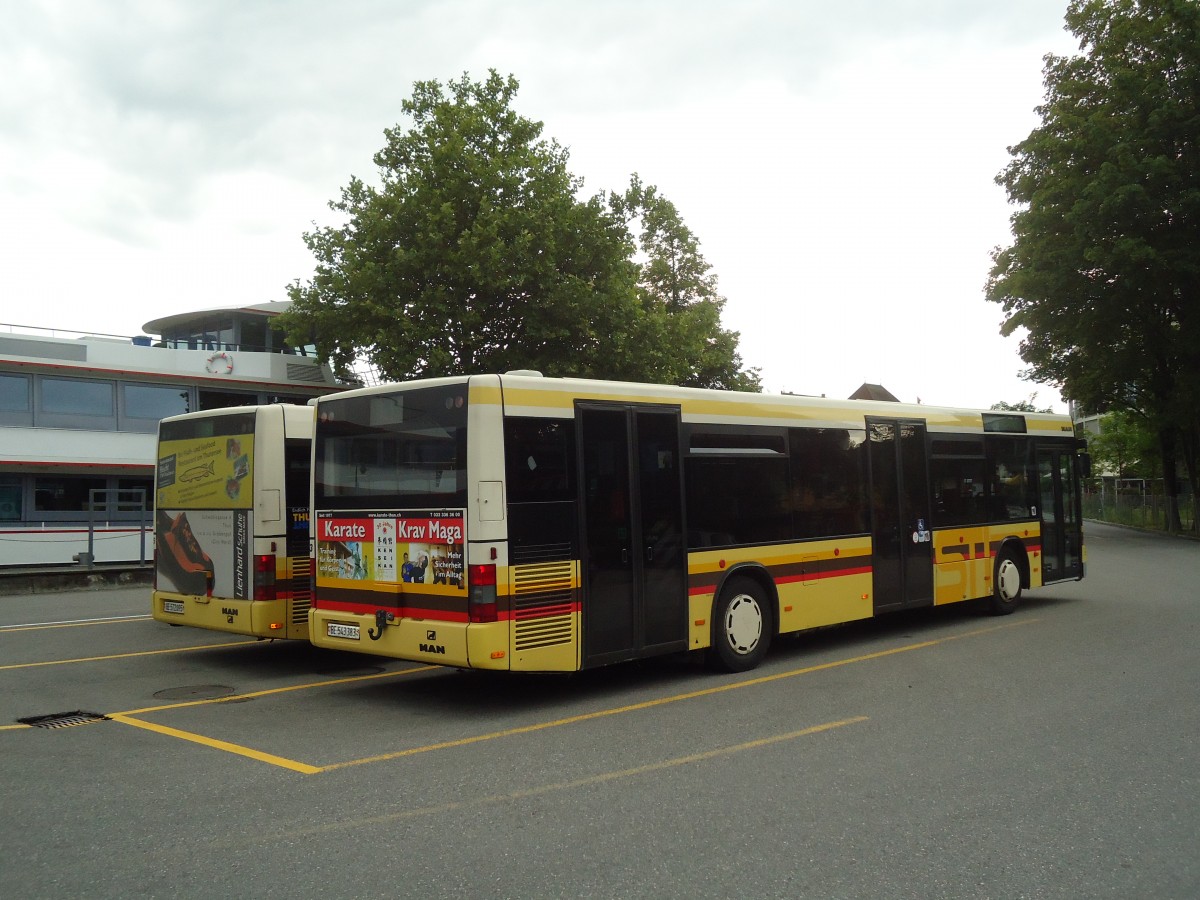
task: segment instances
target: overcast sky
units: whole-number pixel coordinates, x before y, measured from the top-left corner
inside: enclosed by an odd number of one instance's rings
[[[985,407],[1029,398],[1065,411],[1056,389],[1021,381],[1017,338],[1000,338],[1001,308],[982,299],[993,246],[1010,243],[1006,196],[993,180],[1009,159],[1006,150],[1036,127],[1043,55],[1078,49],[1062,24],[1067,0],[737,0],[577,0],[438,0],[108,0],[5,3],[0,47],[0,323],[133,335],[155,317],[202,308],[286,299],[285,285],[313,272],[302,232],[337,221],[326,206],[353,175],[375,181],[372,159],[417,80],[482,79],[492,67],[521,81],[514,107],[566,147],[587,194],[624,188],[634,171],[675,203],[715,272],[746,363],[761,367],[766,390],[846,397],[864,382],[881,383],[904,401]]]

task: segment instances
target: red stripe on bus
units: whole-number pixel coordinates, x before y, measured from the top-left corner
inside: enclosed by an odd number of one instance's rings
[[[313,600],[313,608],[318,610],[372,616],[380,609],[393,614],[398,618],[414,618],[445,622],[468,623],[468,613],[443,610],[435,610],[406,606],[390,606],[379,603],[365,603],[318,599]],[[497,619],[502,621],[511,618],[511,614],[499,609]]]
[[[868,565],[858,567],[841,569],[836,571],[804,573],[776,578],[776,584],[786,584],[800,582],[811,582],[846,576],[868,574],[873,574],[873,567]]]
[[[778,576],[774,578],[775,584],[791,584],[799,582],[810,582],[855,575],[872,574],[874,568],[870,565],[854,567],[849,567],[831,571],[820,571],[809,573],[800,573],[789,575]],[[689,596],[698,596],[712,593],[716,587],[716,580],[690,585],[688,592]]]

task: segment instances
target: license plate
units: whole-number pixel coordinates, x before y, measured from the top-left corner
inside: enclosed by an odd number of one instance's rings
[[[327,622],[327,636],[356,640],[360,640],[360,627],[355,624],[346,624],[334,622]]]
[[[184,602],[182,601],[164,600],[162,604],[164,613],[180,614],[184,614]]]

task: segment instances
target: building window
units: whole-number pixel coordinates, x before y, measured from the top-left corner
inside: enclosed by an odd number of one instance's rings
[[[154,490],[152,478],[119,478],[116,487],[118,492],[115,498],[115,502],[110,507],[110,513],[126,514],[134,518],[143,508],[148,510],[153,508],[154,498]]]
[[[21,520],[22,504],[22,484],[20,478],[12,477],[0,477],[0,521],[9,522]]]
[[[198,396],[200,410],[207,410],[250,405],[255,405],[259,403],[259,395],[251,393],[229,392],[200,389]]]
[[[46,413],[60,415],[77,415],[93,417],[110,417],[114,416],[113,383],[106,381],[90,381],[78,379],[41,378],[41,410]]]
[[[156,420],[188,412],[188,402],[189,390],[183,386],[150,385],[142,384],[123,384],[124,413],[126,417]]]
[[[34,513],[87,513],[91,489],[106,489],[106,479],[102,477],[72,476],[38,476],[34,481]],[[102,498],[98,497],[98,502],[102,502]]]
[[[22,375],[0,374],[0,412],[28,412],[30,408],[29,393],[29,377]]]

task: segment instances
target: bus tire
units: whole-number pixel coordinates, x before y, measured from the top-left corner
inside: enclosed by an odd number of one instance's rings
[[[714,605],[709,663],[712,668],[728,672],[740,672],[752,669],[759,665],[766,654],[773,632],[773,618],[771,606],[762,587],[751,579],[735,577],[726,584]]]
[[[1003,550],[997,555],[993,576],[993,592],[989,610],[995,615],[1006,615],[1012,613],[1019,606],[1022,596],[1022,568],[1015,555],[1011,550]]]

